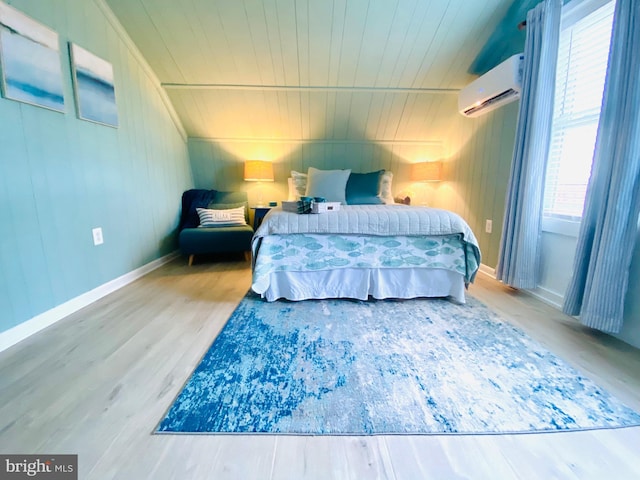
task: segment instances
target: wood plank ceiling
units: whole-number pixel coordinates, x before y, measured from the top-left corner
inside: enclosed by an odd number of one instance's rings
[[[446,120],[457,114],[457,91],[475,77],[467,73],[468,68],[511,4],[511,0],[122,0],[106,0],[160,79],[190,137],[218,139],[322,140],[412,142],[441,141],[451,123]]]

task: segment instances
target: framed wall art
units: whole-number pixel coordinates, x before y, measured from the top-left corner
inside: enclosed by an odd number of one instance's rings
[[[118,127],[118,116],[115,92],[113,69],[112,64],[75,44],[69,43],[77,113],[79,118],[85,120],[114,127]]]
[[[63,83],[58,34],[54,31],[12,7],[0,1],[0,59],[2,92],[4,97],[10,99],[42,107],[61,112],[65,111]]]

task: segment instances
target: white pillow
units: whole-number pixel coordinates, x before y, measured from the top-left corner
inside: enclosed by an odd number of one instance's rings
[[[299,197],[298,198],[297,193],[295,190],[292,177],[287,178],[288,184],[288,196],[287,201],[291,202],[292,201],[297,201]]]
[[[214,209],[196,208],[196,210],[200,219],[200,227],[214,227],[231,226],[246,225],[245,214],[245,207],[241,206],[236,208],[228,209]]]
[[[385,204],[394,204],[395,202],[392,193],[392,185],[393,173],[389,171],[385,171],[381,177],[380,194],[381,198]]]
[[[306,196],[311,197],[322,197],[328,202],[339,202],[346,205],[346,185],[350,175],[351,169],[339,170],[320,170],[309,166],[307,182]]]

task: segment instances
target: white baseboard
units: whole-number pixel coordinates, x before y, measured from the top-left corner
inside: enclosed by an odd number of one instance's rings
[[[563,296],[557,293],[547,289],[539,286],[535,289],[529,290],[522,290],[522,291],[555,308],[562,310],[562,305],[564,300]]]
[[[564,298],[562,295],[542,287],[539,286],[534,289],[518,289],[528,295],[532,296],[545,303],[562,311],[562,306]],[[481,263],[478,272],[495,280],[496,278],[496,269]]]
[[[496,273],[495,268],[493,268],[481,263],[478,271],[483,274],[495,280],[496,278]]]
[[[12,346],[43,329],[111,293],[129,284],[172,260],[178,256],[177,251],[157,259],[134,270],[63,303],[28,320],[6,331],[0,333],[0,352]]]

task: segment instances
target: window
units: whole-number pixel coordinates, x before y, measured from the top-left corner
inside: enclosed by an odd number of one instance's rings
[[[582,215],[587,184],[589,179],[598,126],[605,79],[615,2],[604,0],[577,2],[573,0],[563,13],[559,47],[553,121],[544,197],[544,230],[554,230],[549,225],[557,225],[560,221],[579,222]]]

